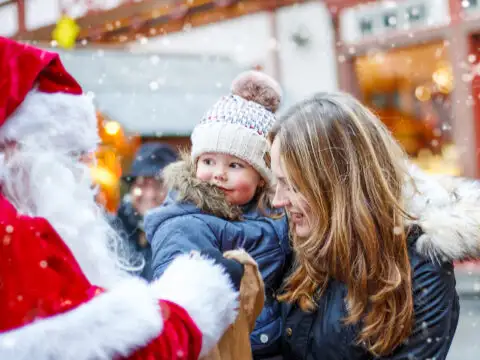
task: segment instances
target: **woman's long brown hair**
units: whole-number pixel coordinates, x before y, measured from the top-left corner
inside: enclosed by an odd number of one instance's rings
[[[413,318],[413,299],[410,267],[404,223],[407,216],[402,203],[402,188],[407,174],[403,168],[406,157],[404,153],[378,118],[350,95],[339,93],[320,94],[293,107],[278,123],[270,135],[270,141],[280,141],[281,157],[287,177],[300,196],[304,197],[310,207],[309,219],[313,230],[310,236],[303,238],[292,235],[293,246],[296,253],[296,268],[286,281],[281,301],[297,302],[304,311],[315,310],[315,299],[322,294],[331,278],[344,282],[348,290],[347,301],[348,315],[345,320],[346,324],[358,323],[362,326],[357,340],[375,355],[386,355],[402,343],[411,333]]]

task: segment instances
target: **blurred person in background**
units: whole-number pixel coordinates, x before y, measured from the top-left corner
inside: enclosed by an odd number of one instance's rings
[[[161,205],[165,199],[167,193],[167,189],[164,183],[162,173],[164,168],[169,164],[177,160],[177,154],[175,150],[167,144],[155,143],[147,143],[142,145],[136,154],[129,174],[123,177],[128,186],[128,192],[123,199],[117,213],[117,218],[114,222],[114,226],[123,236],[128,243],[129,247],[135,254],[140,256],[145,263],[141,272],[140,276],[149,281],[152,279],[151,262],[152,253],[150,245],[146,239],[144,229],[144,216],[146,212]]]

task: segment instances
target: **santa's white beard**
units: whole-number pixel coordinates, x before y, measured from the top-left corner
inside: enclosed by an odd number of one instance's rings
[[[127,275],[125,269],[135,270],[130,266],[131,260],[124,244],[108,223],[103,212],[94,200],[95,191],[92,187],[89,168],[84,164],[71,156],[60,152],[56,149],[46,149],[27,139],[9,153],[0,155],[0,181],[2,192],[22,214],[46,218],[60,235],[72,252],[85,274],[92,284],[108,288],[112,286]]]

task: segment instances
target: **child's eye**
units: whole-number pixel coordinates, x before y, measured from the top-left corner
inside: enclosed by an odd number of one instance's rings
[[[238,163],[232,163],[231,162],[230,167],[236,169],[244,168],[244,166],[242,164]]]
[[[212,165],[213,161],[212,159],[206,158],[207,159],[203,159],[203,163],[206,165]]]

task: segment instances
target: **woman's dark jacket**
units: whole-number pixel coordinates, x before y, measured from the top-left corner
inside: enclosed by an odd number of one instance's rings
[[[284,316],[283,355],[285,360],[368,360],[373,359],[406,360],[424,360],[428,359],[445,360],[455,333],[459,317],[459,299],[455,289],[455,280],[453,262],[480,257],[480,187],[478,183],[453,178],[431,179],[423,174],[414,174],[418,193],[414,192],[412,188],[405,190],[406,208],[416,218],[409,222],[408,251],[412,272],[412,282],[414,306],[414,328],[408,340],[387,356],[376,358],[358,343],[359,325],[345,325],[343,321],[347,315],[346,298],[347,291],[344,284],[334,280],[330,281],[327,288],[317,302],[317,310],[311,313],[303,312],[297,305],[284,304],[283,311]]]

